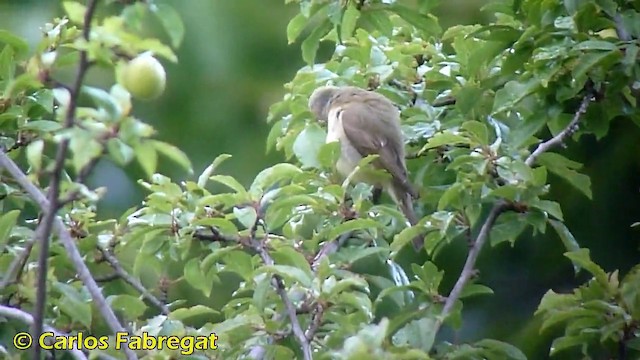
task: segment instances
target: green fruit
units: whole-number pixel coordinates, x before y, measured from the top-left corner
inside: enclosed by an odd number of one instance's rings
[[[149,53],[143,53],[126,64],[119,78],[121,83],[133,97],[142,100],[151,100],[160,96],[164,91],[166,83],[166,74],[162,64]]]

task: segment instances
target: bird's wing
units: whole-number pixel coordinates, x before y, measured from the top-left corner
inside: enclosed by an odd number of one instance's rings
[[[409,182],[406,169],[404,165],[404,149],[398,146],[403,146],[402,139],[395,139],[389,138],[389,130],[383,127],[389,126],[389,119],[382,119],[372,118],[372,116],[380,116],[381,112],[372,110],[366,103],[352,103],[343,107],[339,113],[343,129],[346,136],[354,148],[364,157],[370,155],[377,154],[378,158],[372,163],[379,168],[387,170],[393,178],[395,183],[402,188],[413,197],[417,197],[417,192]]]

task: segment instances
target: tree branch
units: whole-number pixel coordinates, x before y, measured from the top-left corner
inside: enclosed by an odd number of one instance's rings
[[[58,216],[53,216],[53,229],[57,234],[77,272],[78,276],[91,294],[92,298],[107,324],[113,333],[124,331],[124,328],[108,305],[98,286],[94,280],[75,244],[74,240],[62,221]],[[0,167],[4,167],[38,205],[42,209],[46,209],[50,206],[49,202],[42,192],[32,183],[22,171],[4,152],[0,152]],[[136,355],[126,347],[123,347],[128,359],[137,359]]]
[[[525,161],[528,166],[532,166],[540,155],[554,147],[561,146],[563,145],[565,140],[576,132],[582,116],[586,111],[589,105],[595,98],[594,94],[588,89],[588,93],[583,97],[582,101],[571,122],[560,132],[552,138],[540,144],[529,156]]]
[[[42,208],[44,216],[36,231],[36,237],[40,246],[39,250],[36,301],[32,331],[33,337],[38,338],[42,332],[46,303],[48,262],[49,254],[49,240],[54,220],[60,207],[59,198],[61,177],[69,145],[69,138],[64,138],[59,145],[55,158],[55,164],[52,172],[47,196],[48,200],[48,206]],[[73,127],[80,90],[89,66],[87,51],[81,51],[79,64],[74,83],[70,90],[70,97],[65,116],[64,129]],[[84,20],[82,34],[84,40],[90,41],[91,22],[97,5],[97,0],[90,0],[87,5]],[[41,351],[38,341],[33,344],[33,357],[39,360]]]
[[[34,321],[33,317],[29,314],[21,310],[14,308],[0,305],[0,316],[17,320],[28,325],[33,325]],[[87,358],[82,351],[79,350],[72,347],[73,348],[66,350],[77,360],[87,360]],[[68,337],[69,335],[49,326],[45,325],[44,329],[49,332],[53,332],[55,336],[61,336]],[[34,339],[33,341],[34,343],[39,342]]]
[[[435,325],[437,333],[442,323],[450,313],[455,303],[459,298],[466,284],[470,280],[474,273],[475,264],[478,256],[484,244],[487,240],[491,229],[495,223],[499,215],[509,207],[506,203],[500,201],[493,206],[487,218],[481,228],[469,251],[468,255],[460,275],[449,295],[447,298],[440,316],[437,320]]]
[[[275,273],[272,277],[272,284],[280,297],[284,305],[291,324],[293,333],[302,350],[304,360],[311,360],[313,357],[310,343],[304,332],[297,317],[297,312],[295,307],[288,296],[284,282],[280,276]],[[255,235],[258,225],[262,220],[259,215],[251,231],[252,238],[250,240],[252,246],[258,253],[264,263],[269,266],[275,265],[275,262],[268,252],[264,245],[264,241],[267,239],[267,235],[263,241],[258,241],[255,239]],[[260,215],[260,211],[256,212]]]
[[[465,286],[474,274],[474,269],[477,258],[484,244],[487,240],[491,230],[497,219],[501,213],[512,208],[512,205],[503,201],[498,201],[492,208],[471,246],[461,273],[445,302],[443,309],[435,325],[435,331],[437,332],[459,298]],[[587,93],[583,98],[581,103],[572,120],[562,131],[552,138],[540,144],[525,161],[528,166],[532,166],[540,155],[554,147],[562,145],[566,139],[572,135],[577,129],[582,116],[586,111],[589,105],[594,99],[594,95],[590,89],[587,89]]]
[[[171,312],[170,311],[167,306],[156,297],[135,278],[126,272],[116,257],[108,250],[99,245],[98,248],[104,258],[111,266],[115,270],[115,274],[129,284],[139,292],[143,295],[142,296],[159,309],[161,310],[162,314],[167,315]]]

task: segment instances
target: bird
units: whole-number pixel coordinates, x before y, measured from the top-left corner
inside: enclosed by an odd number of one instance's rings
[[[383,188],[397,205],[411,225],[417,225],[418,219],[413,208],[413,200],[418,198],[418,192],[409,179],[405,159],[405,151],[401,128],[399,111],[389,99],[379,93],[352,86],[322,86],[313,91],[308,102],[309,109],[318,121],[327,122],[326,143],[338,141],[340,145],[340,153],[336,165],[338,173],[346,177],[350,175],[362,159],[370,155],[379,155],[371,164],[374,168],[384,170],[390,175],[384,179],[363,175],[352,180],[369,183],[377,188]],[[422,248],[424,239],[422,234],[412,240],[414,248],[418,251]]]

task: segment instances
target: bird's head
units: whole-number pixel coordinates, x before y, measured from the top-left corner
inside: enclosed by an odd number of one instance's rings
[[[325,86],[315,89],[309,99],[308,105],[310,110],[318,121],[325,122],[328,120],[328,113],[330,109],[330,101],[336,94],[339,90],[339,88],[334,86]]]

